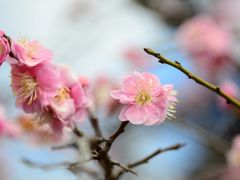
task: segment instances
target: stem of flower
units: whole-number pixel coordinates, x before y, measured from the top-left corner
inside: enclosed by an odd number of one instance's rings
[[[88,111],[90,122],[92,126],[96,136],[98,137],[102,137],[102,133],[100,128],[99,125],[98,119],[89,111],[91,110],[88,110]]]
[[[107,153],[109,150],[110,150],[113,143],[117,138],[117,137],[125,131],[125,127],[128,125],[129,121],[123,121],[115,132],[109,137],[108,142],[106,148]]]

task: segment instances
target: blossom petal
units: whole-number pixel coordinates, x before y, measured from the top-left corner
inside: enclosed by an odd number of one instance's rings
[[[131,95],[128,95],[121,92],[123,91],[119,90],[115,90],[111,91],[111,96],[115,99],[119,100],[121,102],[119,103],[125,104],[134,103],[135,99],[135,97]]]
[[[126,109],[125,114],[125,115],[127,119],[128,120],[133,124],[143,124],[147,119],[147,117],[145,115],[145,110],[143,106],[134,105],[130,106],[130,107]]]

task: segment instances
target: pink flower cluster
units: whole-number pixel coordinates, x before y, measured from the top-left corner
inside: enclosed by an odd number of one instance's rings
[[[53,57],[51,51],[42,46],[39,42],[22,39],[18,41],[14,41],[1,32],[0,35],[0,62],[8,62],[11,66],[11,86],[16,99],[16,105],[26,113],[31,115],[34,128],[49,127],[55,135],[61,135],[64,127],[73,127],[74,123],[80,120],[86,113],[90,103],[89,97],[87,91],[90,82],[85,78],[79,78],[71,73],[70,69],[63,65],[56,65],[51,62]],[[106,106],[110,106],[112,113],[115,107],[119,107],[117,100],[125,106],[122,110],[119,117],[121,121],[129,121],[134,124],[156,125],[161,123],[167,118],[175,118],[175,106],[177,101],[176,96],[176,91],[173,90],[173,85],[161,85],[157,76],[149,73],[144,73],[134,72],[131,76],[127,77],[123,82],[122,88],[111,92],[112,97],[116,100],[112,101],[104,96],[103,98],[106,102]],[[95,88],[95,97],[98,101],[102,99],[101,92],[105,92],[112,88],[107,81],[100,81]],[[96,105],[104,105],[96,101]],[[3,128],[2,124],[0,122],[0,128]]]
[[[120,114],[119,119],[122,121],[129,121],[134,124],[155,125],[162,123],[166,118],[170,119],[175,117],[175,106],[178,101],[176,98],[176,92],[173,88],[173,85],[161,85],[160,81],[159,81],[158,77],[152,74],[144,72],[145,73],[134,72],[133,74],[125,78],[122,85],[121,89],[112,91],[111,94],[113,98],[119,100],[120,103],[125,105]]]
[[[51,127],[53,131],[61,134],[64,126],[72,126],[74,122],[82,118],[88,105],[88,97],[87,97],[82,84],[78,77],[71,73],[69,69],[65,66],[56,65],[51,62],[53,56],[52,55],[51,51],[42,46],[38,41],[31,41],[24,39],[15,42],[1,33],[0,36],[0,48],[1,52],[0,61],[3,62],[7,59],[11,66],[11,83],[12,89],[16,98],[16,103],[18,107],[23,109],[24,112],[33,114],[33,121],[39,126],[47,124]]]
[[[208,15],[198,15],[188,20],[182,25],[178,31],[177,36],[179,42],[184,51],[185,51],[192,56],[192,58],[197,60],[197,63],[209,69],[210,71],[217,68],[223,67],[224,62],[230,59],[232,40],[231,33],[225,29],[212,18]]]

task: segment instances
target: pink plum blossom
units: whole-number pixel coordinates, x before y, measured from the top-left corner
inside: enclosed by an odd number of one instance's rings
[[[13,55],[16,59],[13,59],[8,62],[15,64],[17,63],[20,65],[25,65],[31,67],[35,66],[41,63],[45,63],[51,61],[52,57],[53,56],[51,51],[42,46],[38,41],[29,41],[25,39],[22,39],[17,42],[13,42],[12,47],[12,51]],[[18,61],[16,61],[17,58]]]
[[[89,87],[90,83],[88,78],[84,76],[80,76],[79,79],[79,80],[85,90],[86,89]]]
[[[58,71],[60,75],[60,79],[62,83],[61,88],[60,86],[57,92],[57,93],[51,102],[50,106],[57,117],[59,119],[64,120],[70,118],[71,115],[75,112],[75,108],[74,101],[70,96],[70,89],[78,80],[76,76],[69,70],[67,66],[58,66]]]
[[[8,41],[6,37],[5,36],[4,32],[2,31],[0,31],[0,65],[5,61],[7,57],[10,52],[10,46]]]
[[[120,103],[125,105],[120,114],[118,118],[122,121],[129,121],[133,124],[156,125],[161,123],[167,118],[173,118],[175,117],[174,113],[176,112],[175,107],[177,101],[176,96],[176,92],[173,88],[173,85],[161,85],[160,81],[159,81],[158,77],[152,74],[145,72],[144,73],[134,72],[133,74],[125,78],[123,81],[121,89],[112,91],[111,96],[115,99],[119,100]]]
[[[186,21],[179,29],[177,36],[179,42],[182,49],[192,56],[192,58],[197,60],[197,63],[211,70],[219,68],[223,66],[230,57],[231,53],[232,39],[230,32],[219,24],[211,17],[208,15],[198,15]]]
[[[86,113],[86,109],[88,106],[88,98],[85,94],[85,92],[80,81],[79,81],[78,77],[73,74],[68,67],[64,66],[55,66],[50,63],[46,63],[42,64],[39,64],[33,67],[24,66],[12,65],[12,88],[17,100],[17,105],[23,109],[27,113],[33,113],[32,119],[36,126],[39,127],[47,125],[51,129],[57,134],[61,135],[64,127],[67,126],[71,127],[74,121],[81,120]]]
[[[58,91],[62,84],[59,73],[56,68],[53,64],[48,63],[46,64],[40,64],[36,66],[31,68],[23,66],[12,65],[12,69],[11,73],[12,77],[12,88],[17,100],[17,106],[21,107],[27,113],[33,113],[41,111],[52,102],[52,100],[56,95]]]
[[[21,115],[23,116],[19,116],[17,120],[23,132],[28,135],[33,144],[41,144],[58,143],[62,138],[63,137],[59,136],[59,131],[62,131],[62,127],[58,128],[55,126],[54,125],[55,121],[53,119],[52,122],[47,124],[47,123],[41,126],[38,125],[40,124],[36,124],[35,121],[37,119],[33,119],[33,116],[31,115]],[[53,125],[54,127],[51,126]]]
[[[83,119],[84,115],[86,115],[86,109],[89,105],[89,101],[87,96],[83,88],[81,83],[77,77],[73,74],[67,66],[59,66],[58,69],[61,75],[62,86],[58,89],[58,91],[56,95],[53,99],[50,105],[54,118],[55,117],[51,125],[53,129],[60,129],[64,127],[62,126],[72,126],[72,123]]]
[[[54,111],[59,112],[58,110],[62,109],[62,113],[68,113],[62,116],[63,118],[61,119],[67,119],[72,115],[78,111],[81,111],[81,109],[85,109],[88,105],[88,98],[86,95],[81,83],[76,75],[72,73],[70,69],[66,66],[60,66],[59,69],[61,76],[61,80],[63,84],[63,86],[59,89],[57,94],[53,100],[52,103],[52,107],[56,110]]]

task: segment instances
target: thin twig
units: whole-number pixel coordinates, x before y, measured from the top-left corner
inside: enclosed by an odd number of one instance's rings
[[[121,133],[122,134],[125,130],[125,128],[129,122],[130,121],[125,121],[121,122],[121,123],[117,130],[109,137],[106,149],[106,151],[109,151],[113,143],[118,137]]]
[[[77,162],[63,162],[51,164],[43,164],[31,161],[31,160],[24,158],[22,158],[21,161],[26,165],[30,167],[37,168],[45,170],[50,170],[58,168],[66,168],[66,169],[71,166],[76,165],[79,163]]]
[[[176,144],[174,145],[173,145],[163,149],[158,149],[154,152],[144,158],[137,161],[133,163],[128,164],[127,167],[131,169],[141,165],[144,164],[148,163],[149,160],[155,157],[160,154],[168,151],[177,150],[183,147],[184,146],[186,145],[184,144]],[[118,174],[117,172],[116,178],[118,178],[126,171],[121,170],[123,171],[120,171]]]
[[[79,149],[79,147],[76,141],[74,141],[64,144],[56,146],[54,146],[50,149],[55,150],[61,150],[71,148],[77,150]]]
[[[100,128],[99,125],[98,119],[89,111],[91,110],[88,110],[88,111],[90,122],[92,126],[96,136],[98,137],[102,137],[102,133]]]
[[[97,172],[91,169],[81,166],[80,165],[85,162],[63,162],[48,164],[44,164],[36,162],[34,162],[28,159],[24,158],[20,160],[26,165],[33,168],[36,168],[44,170],[52,170],[60,168],[66,169],[75,174],[76,175],[82,172],[83,172],[95,178],[98,174]]]
[[[137,175],[137,173],[127,166],[120,163],[116,161],[113,161],[112,159],[112,164],[121,168],[123,171],[133,173],[131,174]]]
[[[217,94],[222,97],[226,99],[227,103],[231,104],[240,109],[240,101],[230,96],[229,96],[217,86],[214,85],[206,81],[195,75],[193,75],[190,71],[185,68],[177,61],[174,62],[164,57],[160,54],[150,49],[146,48],[144,48],[144,51],[150,55],[151,55],[159,59],[159,62],[163,64],[167,64],[179,70],[184,73],[184,74],[188,76],[189,79],[192,79],[197,83],[209,89]]]
[[[186,144],[177,144],[163,149],[159,149],[154,152],[146,157],[140,160],[135,162],[128,165],[129,168],[133,168],[140,165],[147,163],[148,163],[148,161],[158,155],[167,151],[176,150],[177,150],[184,146]]]
[[[78,137],[80,138],[84,136],[84,134],[81,130],[76,127],[76,124],[73,130],[73,133]]]

